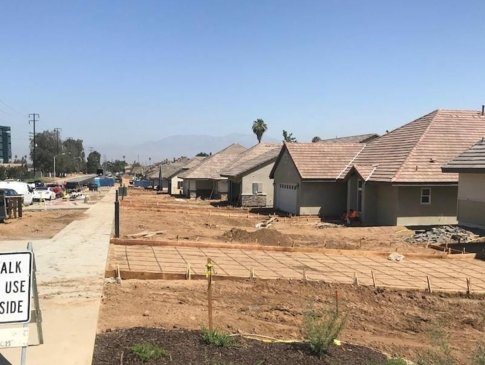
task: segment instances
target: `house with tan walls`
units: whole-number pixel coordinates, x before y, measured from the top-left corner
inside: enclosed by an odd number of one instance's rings
[[[186,171],[199,165],[206,157],[195,156],[195,157],[191,159],[186,163],[171,171],[167,171],[165,175],[168,183],[167,184],[168,193],[172,195],[182,195],[184,190],[184,185],[183,187],[184,180],[180,176]]]
[[[221,172],[221,176],[228,178],[229,185],[228,200],[231,204],[247,207],[273,207],[273,201],[274,189],[273,180],[269,176],[275,161],[281,148],[281,144],[276,144],[260,143],[245,151],[240,155],[236,162],[228,166]]]
[[[225,167],[235,162],[246,149],[246,148],[238,144],[233,144],[220,151],[204,159],[199,165],[181,173],[178,177],[183,180],[184,192],[185,197],[196,198],[200,197],[205,198],[227,200],[229,185],[227,177],[220,176]]]
[[[442,168],[443,173],[458,174],[457,216],[459,224],[468,227],[485,229],[485,139],[483,138],[470,148],[446,164]]]
[[[366,144],[356,143],[285,143],[282,147],[269,176],[274,179],[274,207],[284,212],[297,215],[318,215],[325,218],[339,216],[345,211],[347,204],[347,183],[342,179],[353,161],[364,148]]]
[[[436,225],[457,223],[457,213],[458,175],[443,173],[441,167],[474,144],[478,139],[485,135],[485,117],[479,111],[459,110],[436,110],[400,127],[370,142],[356,158],[344,178],[348,189],[347,209],[353,209],[359,211],[363,223],[367,225]]]

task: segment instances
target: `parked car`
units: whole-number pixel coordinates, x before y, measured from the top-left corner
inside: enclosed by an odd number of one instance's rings
[[[52,192],[53,190],[56,195],[56,198],[62,197],[64,190],[60,185],[52,184],[48,184],[47,187],[51,188]]]
[[[30,205],[32,205],[33,201],[33,191],[31,187],[26,183],[19,181],[0,181],[0,188],[5,189],[11,189],[15,191],[24,198],[23,203],[25,206]]]
[[[38,187],[34,190],[33,199],[33,200],[37,201],[46,200],[52,200],[56,199],[56,193],[49,187]]]

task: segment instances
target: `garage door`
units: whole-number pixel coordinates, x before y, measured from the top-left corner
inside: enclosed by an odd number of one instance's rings
[[[281,183],[277,185],[276,199],[276,208],[287,213],[296,214],[297,210],[297,184],[289,184]]]

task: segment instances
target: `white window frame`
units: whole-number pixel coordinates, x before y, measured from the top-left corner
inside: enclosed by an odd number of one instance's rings
[[[427,187],[425,188],[421,188],[420,203],[422,205],[430,205],[431,203],[432,194],[432,190],[431,187]],[[428,198],[428,202],[423,202],[423,198],[426,197]],[[425,195],[424,193],[426,190],[430,193]]]
[[[253,182],[252,185],[252,191],[253,195],[263,194],[263,184],[259,182]],[[255,188],[256,186],[256,190]],[[260,188],[262,189],[259,189]]]

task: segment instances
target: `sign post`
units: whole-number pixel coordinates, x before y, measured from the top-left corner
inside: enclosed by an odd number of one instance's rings
[[[35,272],[35,260],[31,242],[29,243],[26,251],[20,252],[8,252],[0,253],[0,348],[10,348],[21,347],[21,364],[25,365],[29,338],[29,323],[34,321],[37,325],[37,331],[39,344],[43,343],[42,325],[41,327],[42,318],[39,305]],[[32,310],[31,299],[34,298],[35,308],[36,309]]]

